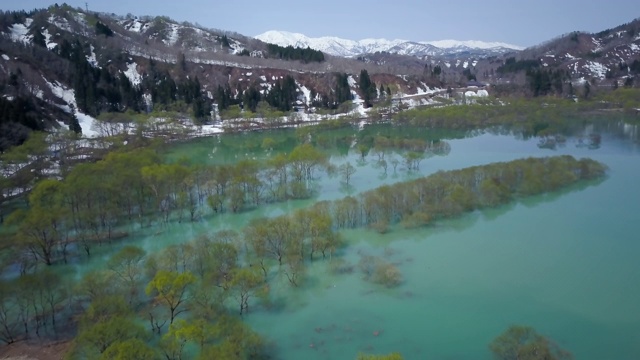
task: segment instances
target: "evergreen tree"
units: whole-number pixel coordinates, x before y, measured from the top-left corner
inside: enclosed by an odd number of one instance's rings
[[[231,104],[231,99],[230,90],[223,88],[220,84],[217,89],[215,98],[218,105],[218,110],[221,112],[227,109],[228,109]]]
[[[231,48],[231,46],[228,37],[225,35],[223,35],[219,40],[223,47],[230,48]]]
[[[38,30],[36,29],[33,33],[33,43],[36,45],[47,48],[46,47],[46,40],[42,33]]]
[[[95,26],[97,35],[103,35],[106,37],[111,37],[115,34],[114,33],[108,26],[99,21],[97,21]]]
[[[348,80],[348,75],[344,73],[338,73],[336,75],[335,98],[336,106],[346,101],[350,101],[353,99],[350,88]],[[333,105],[328,107],[334,107]]]
[[[366,107],[371,107],[372,105],[371,101],[376,97],[377,92],[375,84],[371,80],[367,71],[364,69],[360,72],[359,87],[363,95],[363,99]]]
[[[250,111],[255,112],[260,101],[260,93],[258,89],[253,85],[244,91],[243,100],[243,108]]]
[[[281,79],[277,82],[266,97],[266,101],[273,107],[286,112],[291,110],[292,103],[296,100],[297,97],[295,79],[289,75],[288,75]]]

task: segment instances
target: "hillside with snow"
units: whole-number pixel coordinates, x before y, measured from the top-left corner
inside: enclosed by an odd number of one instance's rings
[[[247,108],[255,112],[258,103],[312,117],[318,109],[331,112],[346,111],[343,104],[352,99],[353,112],[363,116],[362,91],[356,83],[363,69],[368,72],[380,98],[409,106],[428,106],[439,96],[455,96],[459,92],[467,98],[497,94],[500,89],[508,89],[510,94],[561,94],[574,91],[572,87],[588,84],[600,87],[633,86],[640,73],[640,20],[594,34],[574,32],[527,49],[504,43],[454,40],[422,41],[367,39],[356,41],[333,37],[311,38],[302,34],[271,31],[254,38],[227,31],[207,28],[186,22],[177,22],[169,18],[95,13],[64,5],[54,5],[46,9],[0,13],[0,91],[0,104],[8,115],[0,123],[0,150],[25,140],[30,131],[66,127],[85,136],[95,136],[116,127],[98,127],[97,123],[122,121],[120,114],[170,110],[209,125],[225,117],[225,110],[243,111]],[[322,51],[333,56],[319,56],[306,47]],[[349,84],[343,86],[338,80],[349,78]]]
[[[485,56],[499,55],[511,52],[522,50],[520,46],[497,42],[443,40],[435,41],[413,41],[397,39],[393,40],[381,39],[364,39],[358,41],[326,36],[328,37],[311,38],[303,34],[272,30],[254,37],[265,42],[282,46],[307,47],[327,53],[334,56],[351,57],[378,52],[388,52],[401,55],[422,56],[447,56],[464,53],[481,54]]]

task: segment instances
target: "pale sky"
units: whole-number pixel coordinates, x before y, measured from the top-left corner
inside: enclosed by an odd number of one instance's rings
[[[425,41],[450,39],[465,40],[498,41],[521,46],[532,46],[572,31],[583,31],[596,32],[629,22],[640,16],[640,8],[637,0],[458,0],[451,1],[443,0],[310,0],[229,0],[225,1],[185,0],[87,0],[89,10],[124,15],[164,15],[181,22],[187,21],[207,27],[237,32],[249,36],[255,36],[269,30],[282,30],[301,33],[311,37],[334,36],[355,40],[366,38],[380,38]],[[36,0],[0,0],[0,10],[11,10],[43,8],[55,3],[50,1]],[[67,0],[68,5],[85,8],[85,1]]]

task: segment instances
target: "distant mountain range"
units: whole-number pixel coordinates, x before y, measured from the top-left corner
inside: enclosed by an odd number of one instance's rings
[[[519,46],[498,42],[444,40],[436,41],[419,41],[376,39],[365,39],[357,41],[333,37],[310,38],[303,34],[272,30],[254,37],[265,42],[282,46],[307,47],[324,52],[331,55],[345,57],[356,57],[360,55],[378,52],[387,52],[402,55],[419,56],[451,56],[463,54],[471,54],[479,56],[487,56],[500,55],[511,52],[522,50],[523,48]]]

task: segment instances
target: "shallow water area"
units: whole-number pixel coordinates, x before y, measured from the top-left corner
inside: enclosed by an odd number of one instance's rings
[[[449,140],[452,150],[448,156],[428,159],[421,164],[421,171],[426,173],[524,157],[569,154],[579,157],[590,157],[603,162],[610,168],[608,177],[603,181],[567,189],[561,192],[525,199],[503,207],[475,212],[457,219],[438,222],[433,226],[416,230],[396,229],[382,236],[365,229],[345,232],[349,245],[342,256],[354,266],[362,254],[378,254],[399,266],[405,280],[400,287],[388,289],[365,282],[357,269],[349,275],[327,275],[326,262],[314,262],[305,289],[284,289],[287,306],[276,312],[257,310],[245,318],[250,324],[279,345],[278,358],[289,359],[307,358],[312,359],[354,358],[359,351],[374,353],[401,352],[406,358],[491,359],[487,344],[509,326],[515,324],[530,325],[568,350],[578,359],[614,359],[633,358],[640,348],[640,270],[637,265],[640,245],[633,227],[640,209],[640,189],[635,185],[640,173],[638,143],[624,139],[625,132],[602,133],[602,142],[598,148],[582,147],[577,138],[569,138],[564,146],[553,150],[538,148],[536,139],[524,141],[508,136],[485,134],[467,139]]]
[[[130,241],[103,245],[91,261],[81,259],[61,270],[76,268],[76,277],[104,265],[109,254],[126,244],[138,245],[150,253],[221,229],[241,230],[251,219],[281,215],[311,205],[316,201],[337,199],[381,186],[447,170],[522,158],[569,154],[577,158],[590,157],[610,167],[606,179],[576,185],[558,192],[519,200],[505,206],[477,211],[412,231],[396,226],[384,235],[365,228],[343,231],[347,245],[330,258],[319,255],[307,265],[305,279],[299,287],[292,287],[276,265],[270,272],[271,297],[267,306],[254,302],[243,319],[275,346],[277,359],[354,359],[358,352],[377,353],[401,352],[407,359],[491,359],[488,344],[511,324],[528,325],[557,342],[559,346],[572,352],[576,359],[632,359],[640,350],[640,273],[637,263],[640,247],[634,228],[640,209],[638,128],[613,121],[588,126],[551,147],[537,138],[526,138],[506,132],[488,131],[439,133],[421,129],[398,129],[387,126],[369,126],[362,131],[373,135],[390,133],[449,143],[450,150],[445,154],[427,156],[415,171],[407,171],[402,163],[402,151],[392,150],[384,155],[389,164],[386,173],[372,151],[362,157],[356,146],[364,137],[354,129],[333,130],[320,133],[331,146],[324,148],[335,167],[350,161],[357,169],[348,186],[337,176],[318,171],[313,182],[315,193],[311,199],[272,203],[237,214],[202,214],[195,222],[177,221],[145,227],[129,223]],[[223,135],[172,145],[165,156],[172,162],[186,157],[193,163],[229,164],[246,158],[264,162],[278,152],[288,153],[296,144],[292,130],[277,130],[270,132]],[[365,281],[357,263],[366,255],[379,256],[398,267],[404,279],[400,286],[391,289]],[[597,144],[586,144],[593,133],[599,135]],[[265,138],[272,138],[274,147],[264,146]],[[390,164],[393,158],[400,163],[395,171]],[[336,264],[349,271],[333,272]],[[237,306],[229,299],[229,309]]]

